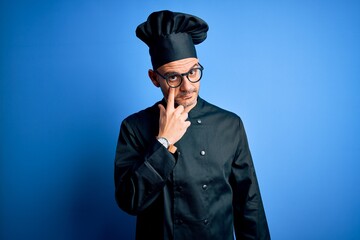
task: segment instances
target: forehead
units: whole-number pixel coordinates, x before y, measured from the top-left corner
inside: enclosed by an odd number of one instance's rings
[[[198,59],[196,58],[185,58],[187,59],[183,59],[175,61],[165,64],[158,68],[158,71],[161,72],[165,73],[168,72],[186,72],[196,64],[198,63]]]

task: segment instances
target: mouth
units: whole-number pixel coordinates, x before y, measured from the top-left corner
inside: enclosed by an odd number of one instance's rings
[[[184,105],[182,106],[186,107],[194,105],[195,102],[196,104],[196,99],[194,99],[196,96],[196,91],[190,91],[192,92],[187,92],[179,94],[176,100],[177,104],[180,105]]]
[[[181,96],[182,99],[187,100],[192,98],[192,94],[188,94]]]
[[[192,98],[193,96],[193,92],[188,92],[181,94],[179,97],[180,99],[187,100]]]

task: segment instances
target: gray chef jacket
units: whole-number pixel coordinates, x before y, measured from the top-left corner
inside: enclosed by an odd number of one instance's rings
[[[136,239],[141,240],[145,239],[204,240],[210,239],[217,240],[227,240],[234,239],[234,231],[237,239],[270,239],[270,235],[257,180],[243,124],[240,118],[235,114],[212,105],[199,97],[196,105],[189,113],[188,119],[191,123],[184,136],[175,144],[177,152],[172,154],[156,140],[159,127],[159,109],[157,103],[153,106],[127,117],[122,123],[117,145],[115,161],[115,192],[116,200],[120,208],[129,214],[137,216]],[[162,104],[167,105],[163,99]]]

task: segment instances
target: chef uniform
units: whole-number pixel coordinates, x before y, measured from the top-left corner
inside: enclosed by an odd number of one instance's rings
[[[181,139],[175,143],[177,150],[173,154],[156,139],[159,129],[159,103],[166,107],[165,99],[142,111],[131,115],[122,122],[115,156],[115,192],[116,200],[120,208],[129,214],[137,216],[136,239],[144,239],[205,240],[209,239],[220,240],[234,239],[234,232],[237,239],[270,239],[268,226],[252,159],[244,127],[240,117],[233,113],[220,108],[198,97],[196,106],[189,112],[188,120],[192,123]],[[206,37],[208,26],[202,19],[188,14],[160,11],[151,14],[146,22],[137,27],[137,36],[148,44],[154,70],[168,62],[190,57],[196,57],[195,44],[201,43]]]

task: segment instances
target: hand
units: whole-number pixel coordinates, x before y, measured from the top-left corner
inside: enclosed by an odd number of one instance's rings
[[[175,88],[169,88],[169,92],[167,101],[167,105],[166,110],[163,105],[159,104],[158,106],[160,110],[159,125],[159,132],[158,137],[163,137],[168,140],[170,144],[174,144],[181,139],[190,125],[190,121],[187,121],[188,113],[181,104],[175,108]]]

